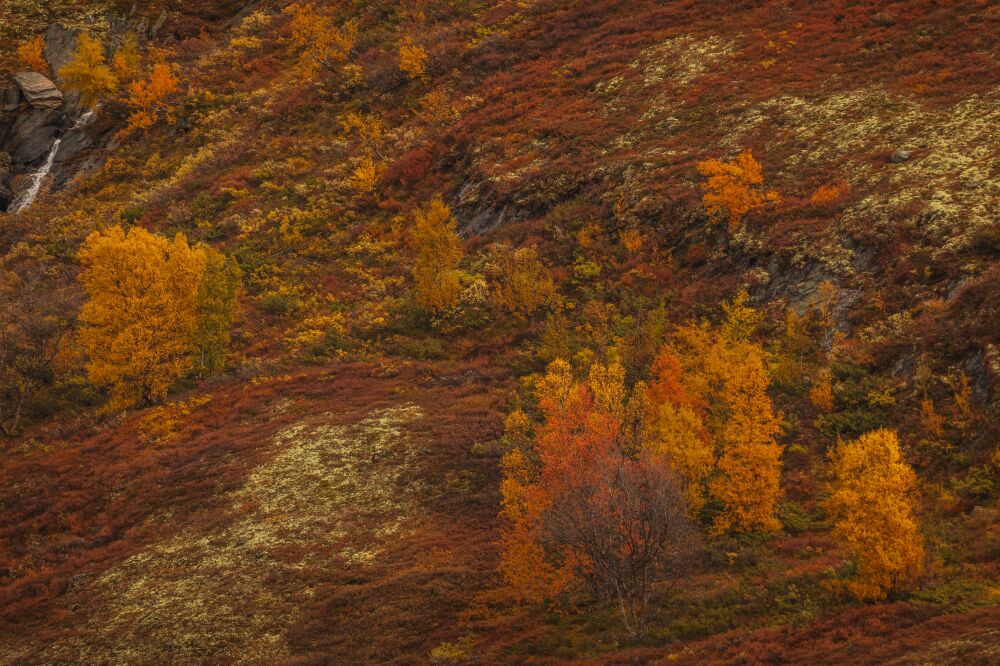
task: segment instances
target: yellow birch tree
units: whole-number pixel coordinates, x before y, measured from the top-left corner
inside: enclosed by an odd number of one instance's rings
[[[84,106],[92,108],[102,97],[113,93],[117,90],[119,82],[117,77],[106,61],[102,42],[86,33],[81,33],[77,39],[77,48],[69,62],[62,67],[58,73],[65,83],[67,88],[79,93],[81,102]]]
[[[464,254],[456,229],[456,223],[450,209],[441,199],[437,197],[425,208],[414,213],[414,224],[411,230],[411,243],[415,255],[412,273],[415,284],[415,294],[417,303],[432,313],[438,313],[452,306],[458,299],[461,289],[460,271],[456,269]]]
[[[880,429],[865,434],[852,441],[839,443],[832,453],[831,469],[833,480],[830,496],[825,507],[834,524],[834,534],[850,551],[854,559],[855,575],[846,585],[847,590],[857,598],[863,600],[884,599],[891,590],[903,588],[914,581],[921,572],[923,564],[923,542],[913,513],[916,475],[902,457],[897,433],[888,429]]]
[[[90,234],[78,255],[83,267],[79,279],[89,297],[81,309],[79,339],[88,357],[86,368],[89,379],[95,386],[110,388],[109,409],[121,409],[162,399],[174,382],[193,367],[194,333],[197,323],[197,299],[206,261],[205,251],[190,247],[181,233],[171,241],[138,228],[126,232],[119,226]]]

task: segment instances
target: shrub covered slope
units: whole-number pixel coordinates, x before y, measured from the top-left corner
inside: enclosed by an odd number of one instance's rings
[[[930,1],[482,0],[51,2],[45,8],[13,0],[0,4],[0,68],[44,70],[67,98],[51,122],[67,145],[33,205],[0,218],[0,663],[838,663],[994,663],[1000,656],[1000,186],[1000,13],[995,3]],[[684,549],[656,554],[644,526],[667,518]],[[80,69],[81,37],[96,40],[102,75]],[[9,174],[14,194],[27,188],[31,173]],[[595,533],[615,545],[606,570]],[[98,102],[94,116],[78,121],[90,92]],[[41,169],[42,157],[13,170]]]

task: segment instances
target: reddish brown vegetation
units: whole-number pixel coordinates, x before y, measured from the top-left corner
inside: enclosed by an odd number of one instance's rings
[[[436,645],[470,636],[476,660],[547,663],[600,652],[594,663],[862,663],[877,661],[977,663],[998,640],[1000,620],[994,608],[956,612],[915,601],[846,608],[819,588],[795,591],[841,567],[845,559],[816,514],[825,450],[841,432],[894,421],[914,451],[930,429],[958,454],[913,453],[932,493],[961,495],[934,505],[924,515],[963,566],[975,562],[977,578],[994,576],[996,525],[968,527],[960,513],[995,500],[996,493],[952,484],[973,465],[989,470],[999,426],[984,408],[997,379],[984,350],[1000,346],[996,225],[977,230],[968,247],[940,255],[921,196],[887,212],[879,225],[846,220],[844,211],[866,197],[895,193],[897,175],[931,153],[924,149],[900,167],[887,140],[829,143],[828,133],[866,123],[876,104],[909,104],[927,114],[994,91],[1000,14],[985,1],[734,2],[622,0],[514,2],[476,3],[346,3],[365,7],[354,61],[363,71],[363,92],[340,89],[340,78],[303,81],[288,77],[287,26],[279,21],[244,58],[222,67],[210,60],[241,0],[201,0],[172,4],[160,37],[176,44],[177,63],[192,85],[185,113],[194,133],[159,128],[124,148],[113,178],[89,177],[0,227],[4,249],[23,239],[47,247],[70,275],[74,248],[93,226],[133,215],[131,222],[159,231],[182,229],[234,252],[252,275],[285,272],[331,299],[323,304],[345,317],[356,346],[290,360],[284,339],[303,318],[301,309],[265,311],[266,287],[255,281],[234,344],[243,360],[273,362],[292,377],[254,384],[247,364],[227,379],[178,391],[182,401],[210,392],[212,401],[192,408],[173,439],[152,442],[140,414],[95,421],[93,394],[0,451],[0,641],[65,642],[99,614],[89,588],[100,574],[186,530],[205,536],[234,517],[224,504],[257,467],[273,459],[272,435],[305,417],[349,425],[378,407],[413,402],[428,415],[411,426],[421,462],[410,473],[429,488],[414,528],[367,567],[305,565],[266,582],[267,593],[310,588],[296,603],[301,614],[286,635],[294,663],[423,661]],[[490,454],[505,410],[520,398],[513,377],[541,369],[535,349],[548,324],[507,319],[462,331],[413,330],[399,284],[408,277],[398,231],[413,210],[440,193],[454,207],[470,272],[492,241],[537,247],[575,318],[552,338],[592,335],[596,345],[633,350],[629,375],[646,371],[640,313],[664,302],[671,323],[718,314],[716,305],[747,283],[767,315],[761,337],[778,345],[786,306],[820,310],[818,280],[838,281],[829,309],[807,323],[815,338],[771,397],[789,417],[783,464],[783,534],[756,550],[739,544],[690,576],[690,594],[678,602],[657,589],[652,594],[707,618],[670,615],[651,648],[622,648],[599,606],[518,607],[498,589],[498,459]],[[696,164],[751,148],[783,200],[744,247],[732,247],[704,221]],[[359,153],[361,142],[336,130],[344,112],[373,113],[400,136],[363,150],[385,153],[366,196],[342,202],[330,174]],[[964,409],[943,380],[921,393],[908,381],[926,356],[934,373],[960,366],[972,375]],[[428,50],[428,78],[403,81],[394,52],[403,33]],[[291,208],[311,214],[301,234],[261,217]],[[463,111],[431,118],[420,100],[432,88]],[[384,295],[389,324],[364,321],[369,293]],[[946,419],[937,429],[920,426],[917,407],[926,396]],[[223,130],[226,139],[205,162],[177,167]],[[374,537],[360,532],[313,546],[324,555],[352,540],[363,546]],[[162,186],[132,210],[129,189],[144,190],[146,176]],[[304,550],[295,545],[268,554],[298,564]],[[817,131],[808,160],[798,121]],[[888,99],[841,101],[877,86]],[[806,393],[822,379],[830,388],[810,404]],[[795,119],[806,106],[830,115]],[[774,615],[777,596],[794,611]],[[160,1],[138,7],[155,17]],[[450,359],[415,363],[403,357]]]
[[[284,381],[234,386],[216,391],[211,402],[191,414],[177,440],[165,445],[148,442],[138,430],[141,412],[119,426],[79,425],[80,434],[60,438],[57,433],[33,432],[48,443],[22,452],[6,450],[0,478],[4,511],[0,516],[3,561],[0,565],[0,633],[46,632],[54,615],[64,615],[74,603],[73,587],[156,541],[164,540],[180,531],[212,526],[225,493],[240,488],[249,472],[265,460],[271,435],[306,416],[335,409],[340,420],[350,422],[378,407],[400,403],[399,388],[419,387],[412,399],[434,417],[422,420],[427,483],[469,474],[468,450],[473,442],[494,437],[498,418],[494,401],[474,388],[458,391],[436,370],[409,368],[389,380],[378,380],[375,366],[361,364],[303,373]],[[456,527],[453,516],[464,515],[472,523],[455,546],[472,550],[485,547],[481,524],[493,521],[495,499],[483,495],[478,515],[464,493],[445,492],[439,505],[427,514],[428,528],[420,544],[401,544],[401,551],[386,562],[386,572],[434,544],[441,530]],[[478,487],[489,488],[494,474],[486,460],[473,463]],[[276,416],[267,406],[280,398],[295,406]],[[474,366],[460,372],[485,379],[489,376]],[[334,633],[363,640],[363,630]],[[326,572],[332,582],[350,573]]]

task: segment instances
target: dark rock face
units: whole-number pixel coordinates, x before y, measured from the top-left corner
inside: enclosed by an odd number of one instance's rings
[[[4,114],[11,113],[18,111],[21,103],[20,91],[16,85],[10,84],[0,89],[0,113]],[[4,118],[1,114],[0,118]]]
[[[10,156],[4,152],[0,152],[0,210],[7,210],[15,197],[11,188],[11,180],[13,176]]]
[[[44,55],[57,82],[62,83],[58,73],[61,68],[68,63],[76,49],[78,31],[68,29],[55,23],[44,32],[45,44]]]
[[[0,154],[7,157],[0,164],[0,211],[7,210],[21,192],[13,192],[14,175],[36,173],[52,157],[50,176],[46,178],[44,188],[61,187],[71,179],[96,143],[107,140],[108,128],[101,134],[88,125],[93,114],[85,114],[79,103],[77,94],[73,92],[64,95],[55,83],[39,73],[22,71],[6,82],[0,81]],[[76,47],[77,32],[55,25],[46,30],[45,56],[53,72],[57,72],[71,57]],[[58,151],[51,155],[58,140]]]
[[[22,173],[30,169],[32,165],[45,157],[53,141],[61,132],[65,123],[65,115],[62,110],[62,96],[52,83],[39,74],[22,73],[17,75],[7,84],[3,97],[5,101],[3,113],[0,117],[0,149],[8,154],[16,172]]]
[[[55,23],[49,27],[44,34],[45,42],[44,56],[48,63],[56,84],[60,85],[64,83],[58,73],[71,59],[76,50],[79,31],[66,28]],[[67,115],[75,117],[83,112],[79,100],[79,95],[74,91],[66,91],[63,110]]]
[[[14,176],[35,173],[52,157],[43,191],[64,186],[79,172],[98,165],[93,158],[94,147],[107,144],[112,135],[114,123],[89,113],[77,115],[64,104],[62,109],[32,109],[22,106],[20,112],[0,114],[0,155],[6,156],[6,160],[0,163],[0,211],[8,210],[13,200],[24,192],[16,191],[8,195]],[[31,179],[18,179],[18,183],[27,182]],[[54,155],[50,155],[54,147],[59,148]]]

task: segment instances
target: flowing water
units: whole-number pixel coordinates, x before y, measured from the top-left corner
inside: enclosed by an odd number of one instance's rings
[[[43,166],[31,176],[29,187],[15,200],[11,208],[11,213],[17,213],[30,207],[36,199],[44,183],[52,168],[59,150],[62,139],[57,137],[53,142]],[[69,131],[75,131],[83,128],[94,118],[95,110],[90,110],[79,117]]]
[[[19,212],[31,206],[34,202],[40,191],[44,181],[50,172],[61,143],[61,139],[55,139],[48,154],[45,162],[40,170],[32,174],[29,187],[19,196],[15,200],[11,208],[12,213]]]

